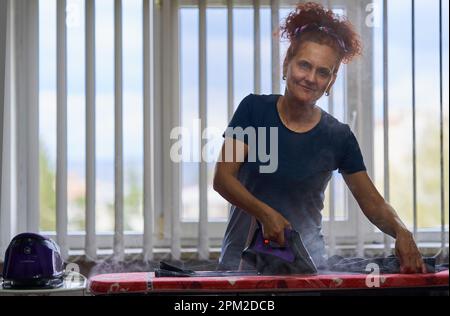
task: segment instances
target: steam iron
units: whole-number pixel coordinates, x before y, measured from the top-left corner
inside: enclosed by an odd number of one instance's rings
[[[259,226],[255,231],[249,247],[245,248],[241,256],[243,260],[255,268],[259,274],[266,275],[310,274],[317,274],[317,269],[310,255],[304,245],[299,233],[295,230],[285,229],[285,246],[283,247],[272,241],[265,240],[262,233],[262,230]]]

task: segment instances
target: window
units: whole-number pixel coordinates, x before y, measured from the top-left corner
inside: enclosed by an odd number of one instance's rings
[[[205,28],[207,45],[205,62],[207,70],[206,88],[207,92],[207,126],[218,130],[216,137],[208,140],[216,144],[213,157],[217,157],[223,140],[221,136],[231,118],[227,116],[227,92],[228,88],[227,57],[227,5],[208,2],[209,6],[206,11],[206,24]],[[181,1],[179,10],[180,16],[180,75],[181,97],[180,102],[183,126],[186,127],[199,117],[199,41],[199,29],[200,9],[189,1]],[[255,31],[254,27],[255,11],[251,2],[241,3],[233,8],[233,72],[232,85],[234,97],[233,102],[233,111],[247,94],[255,92],[256,83],[254,78],[255,68]],[[271,54],[272,29],[271,22],[271,8],[268,2],[259,8],[259,19],[260,71],[260,94],[272,94],[271,85],[272,77]],[[328,220],[330,207],[333,207],[333,219],[337,221],[334,228],[338,227],[341,234],[348,234],[350,228],[355,226],[355,217],[349,217],[346,187],[341,175],[335,172],[331,186],[327,190],[323,219]],[[183,202],[183,219],[192,223],[198,221],[199,199],[199,172],[198,163],[184,163],[182,168],[183,180],[182,190]],[[319,102],[320,106],[334,115],[342,121],[352,124],[346,105],[347,88],[345,64],[341,69],[332,97],[332,102],[328,102],[328,98],[322,98]],[[209,163],[208,168],[208,207],[209,221],[219,223],[222,227],[217,237],[221,237],[224,230],[229,209],[228,203],[212,189],[212,179],[214,163]],[[294,6],[285,3],[279,9],[279,19],[281,23]],[[279,64],[281,69],[288,44],[284,39],[280,46],[280,57]],[[336,6],[335,13],[344,14],[345,10]],[[330,190],[333,190],[333,202],[330,206]],[[197,153],[198,142],[190,148]],[[280,80],[281,91],[285,90],[284,81]]]
[[[151,247],[186,247],[199,245],[199,232],[206,235],[206,247],[219,247],[225,228],[230,205],[212,189],[213,167],[222,143],[221,135],[239,102],[249,93],[284,93],[284,84],[280,72],[287,44],[272,36],[275,24],[285,18],[298,1],[226,1],[210,0],[199,9],[199,1],[95,0],[95,50],[86,54],[88,1],[66,0],[66,18],[66,62],[57,62],[62,49],[57,40],[58,20],[56,0],[39,0],[27,7],[14,1],[8,14],[17,13],[17,20],[10,41],[11,59],[14,71],[11,82],[11,141],[5,150],[13,170],[6,180],[11,184],[9,214],[1,228],[8,223],[8,231],[35,229],[51,234],[58,230],[57,218],[67,216],[67,233],[61,231],[56,234],[71,249],[84,249],[90,234],[98,238],[98,248],[124,247],[142,248],[142,244],[154,239]],[[383,35],[383,1],[327,1],[337,13],[348,15],[364,42],[365,51],[361,58],[341,68],[331,96],[320,100],[318,105],[352,127],[360,143],[368,170],[378,189],[389,201],[412,230],[416,230],[418,240],[425,242],[447,242],[448,233],[448,126],[448,2],[415,1],[415,8],[406,0],[389,2],[387,42]],[[383,242],[383,236],[366,220],[339,174],[335,173],[327,190],[324,211],[324,233],[334,245],[360,245]],[[87,140],[95,137],[95,230],[85,233],[85,227],[91,220],[86,209]],[[67,151],[61,150],[67,157],[67,213],[57,207],[58,135],[67,135]],[[95,136],[87,134],[86,57],[95,57]],[[58,127],[58,83],[58,73],[67,77],[67,95],[61,94],[67,105],[67,128],[60,134]],[[182,141],[184,159],[180,165],[173,162],[170,156],[173,127],[184,127],[189,136]],[[123,210],[115,208],[115,170],[123,171]],[[145,166],[150,161],[153,198],[145,207]],[[121,45],[115,46],[116,33],[115,6],[121,4]],[[115,104],[120,97],[122,132],[117,134]],[[144,147],[146,125],[152,140],[152,151],[148,155]],[[145,5],[151,3],[150,27],[145,29]],[[146,50],[144,32],[149,29],[152,50]],[[206,143],[207,163],[199,164],[201,150]],[[202,142],[198,135],[201,126],[210,128]],[[114,150],[118,140],[115,135],[121,135],[123,150]],[[116,156],[123,160],[123,169],[115,167]],[[115,76],[115,63],[121,64],[122,74]],[[147,102],[151,104],[151,115],[144,116]],[[153,58],[147,70],[145,62],[151,53]],[[439,34],[439,16],[441,12],[443,28]],[[388,56],[383,55],[383,43],[388,47]],[[115,60],[118,46],[123,57]],[[145,225],[143,218],[151,219],[151,225]],[[119,77],[121,90],[114,85]],[[144,84],[150,71],[152,80]],[[383,96],[389,96],[385,105]],[[388,81],[384,83],[385,70]]]
[[[143,231],[142,212],[142,145],[143,141],[142,118],[142,0],[123,1],[123,34],[132,36],[123,36],[123,94],[124,179],[125,194],[124,198],[125,230],[139,232]],[[96,70],[96,226],[97,232],[112,232],[114,225],[114,7],[113,1],[95,1],[96,38],[95,49]],[[67,19],[67,65],[68,95],[67,99],[68,133],[68,213],[69,231],[76,232],[85,230],[85,183],[86,155],[85,70],[85,14],[84,0],[69,0],[66,5]],[[53,232],[56,228],[55,206],[56,148],[56,17],[56,0],[45,0],[39,2],[39,24],[40,87],[39,91],[40,115],[40,195],[41,219],[40,230]]]

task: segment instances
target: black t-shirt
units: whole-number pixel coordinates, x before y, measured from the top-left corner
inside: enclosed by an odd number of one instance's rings
[[[306,247],[317,265],[321,265],[325,257],[325,249],[321,227],[324,192],[334,170],[347,174],[366,170],[361,152],[357,141],[349,126],[340,122],[326,111],[321,110],[320,122],[307,132],[297,133],[287,128],[281,121],[276,105],[280,95],[258,95],[250,94],[241,101],[223,136],[238,139],[246,143],[249,148],[249,155],[239,169],[238,179],[254,196],[282,214],[301,235]],[[235,269],[239,266],[240,256],[246,242],[251,220],[250,214],[232,204],[228,223],[223,242],[220,263],[222,269]]]

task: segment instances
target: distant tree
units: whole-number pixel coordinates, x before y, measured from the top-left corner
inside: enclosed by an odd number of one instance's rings
[[[40,175],[39,173],[40,195],[40,230],[45,231],[56,231],[56,198],[55,185],[56,173],[55,168],[50,159],[47,150],[42,142],[40,142],[39,159]]]
[[[427,117],[421,117],[425,122],[424,133],[417,133],[417,204],[418,228],[434,228],[439,227],[441,223],[440,216],[441,205],[440,190],[440,155],[439,126]],[[413,222],[413,205],[412,164],[412,152],[408,152],[404,155],[395,155],[391,154],[390,182],[391,202],[403,221],[412,228]],[[448,225],[448,185],[449,181],[448,174],[449,163],[448,158],[448,152],[444,152],[444,156],[445,216]],[[448,116],[444,118],[444,130],[448,130]],[[448,151],[448,132],[446,132],[447,146]],[[404,186],[407,181],[409,186]]]
[[[84,212],[86,208],[86,201],[85,194],[81,195],[78,195],[78,196],[74,198],[72,202],[76,209],[74,213],[70,219],[71,223],[70,224],[71,228],[75,230],[82,231],[85,229],[85,219]]]
[[[137,172],[132,168],[127,175],[127,182],[128,186],[127,191],[124,196],[124,212],[125,216],[124,221],[124,230],[130,230],[132,231],[138,228],[133,224],[133,220],[137,220],[138,218],[142,218],[142,207],[143,199],[142,186],[138,178]],[[108,203],[107,207],[109,212],[110,216],[114,217],[114,203]]]
[[[419,157],[417,170],[418,174],[417,185],[418,199],[417,197],[418,209],[418,226],[425,228],[440,226],[441,222],[441,198],[440,163],[440,144],[439,137],[435,137],[439,134],[439,126],[427,119],[426,134],[422,133],[418,138],[418,146],[421,150],[422,155]],[[448,152],[444,154],[444,168],[447,172],[444,173],[445,199],[448,203],[448,169],[449,165]],[[444,124],[448,127],[448,116]],[[448,214],[448,204],[446,204],[446,209],[445,213]]]
[[[128,174],[128,191],[124,198],[124,205],[128,219],[125,222],[125,230],[136,230],[133,224],[133,220],[142,216],[142,207],[143,199],[142,186],[140,182],[136,171],[132,169]]]

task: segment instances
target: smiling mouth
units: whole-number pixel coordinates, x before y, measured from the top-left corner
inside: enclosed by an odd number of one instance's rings
[[[315,90],[300,84],[296,84],[305,90],[309,91],[314,92]]]

